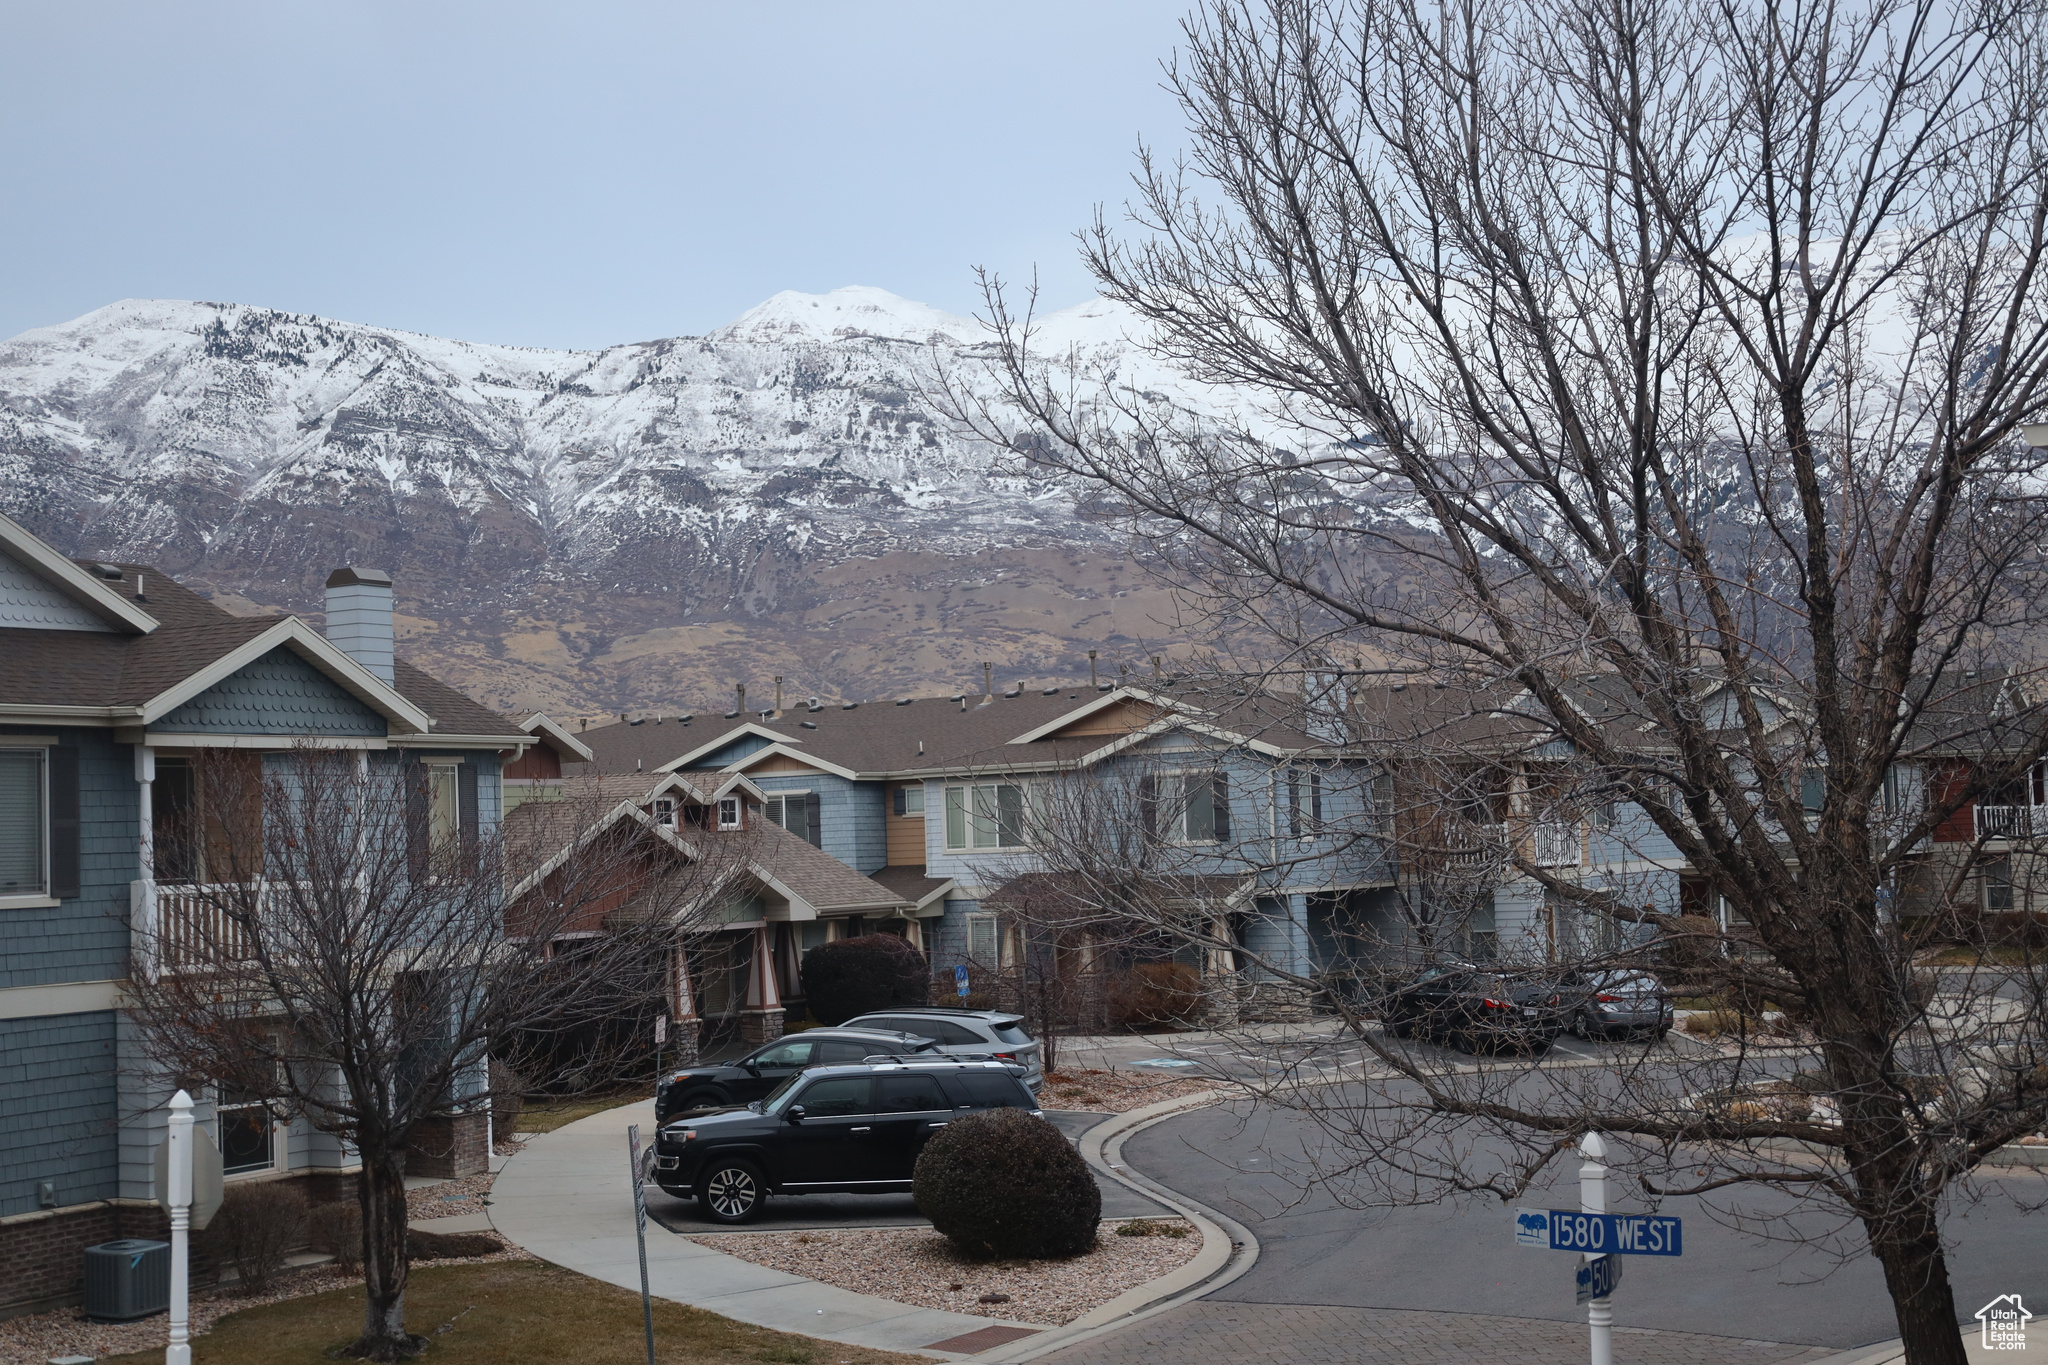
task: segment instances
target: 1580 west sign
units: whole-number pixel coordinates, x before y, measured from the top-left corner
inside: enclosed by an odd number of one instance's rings
[[[1682,1255],[1682,1227],[1680,1218],[1656,1215],[1601,1214],[1559,1210],[1518,1209],[1514,1236],[1518,1246],[1561,1251],[1577,1251],[1592,1255],[1619,1254],[1674,1256]]]

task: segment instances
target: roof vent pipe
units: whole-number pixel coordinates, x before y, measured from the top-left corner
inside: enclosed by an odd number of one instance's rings
[[[389,575],[374,569],[343,567],[332,572],[326,581],[325,620],[327,638],[342,652],[388,685],[394,683],[393,583]]]
[[[992,672],[992,662],[984,661],[982,665],[984,672],[984,697],[993,699]]]
[[[1098,650],[1090,649],[1087,654],[1090,670],[1090,686],[1095,687],[1098,682],[1097,666]]]
[[[736,700],[734,710],[735,715],[745,711],[746,685],[742,683],[735,683]]]
[[[783,709],[783,687],[784,675],[774,675],[775,697],[773,712],[776,717],[780,717]]]

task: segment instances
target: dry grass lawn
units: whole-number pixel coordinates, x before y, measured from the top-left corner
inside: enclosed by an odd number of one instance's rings
[[[556,1102],[529,1102],[521,1111],[516,1124],[517,1131],[524,1133],[548,1133],[577,1120],[631,1103],[652,1098],[652,1082],[642,1090],[623,1090],[609,1094]]]
[[[645,1365],[645,1346],[639,1295],[538,1261],[415,1268],[407,1292],[407,1325],[432,1343],[419,1359],[431,1365]],[[195,1365],[330,1365],[329,1351],[354,1339],[360,1329],[363,1300],[359,1286],[246,1310],[222,1319],[211,1332],[193,1342]],[[756,1328],[711,1313],[656,1299],[654,1308],[657,1360],[663,1365],[909,1365],[922,1359]],[[102,1359],[101,1365],[159,1365],[164,1353],[159,1349]]]

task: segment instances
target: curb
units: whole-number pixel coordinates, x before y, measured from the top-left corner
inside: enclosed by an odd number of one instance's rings
[[[1233,1219],[1125,1167],[1119,1160],[1124,1140],[1160,1122],[1232,1098],[1230,1091],[1217,1090],[1163,1101],[1111,1117],[1081,1135],[1076,1144],[1095,1171],[1163,1205],[1194,1223],[1202,1237],[1203,1247],[1192,1261],[1154,1280],[1132,1288],[1071,1323],[975,1355],[970,1359],[1016,1365],[1119,1329],[1216,1290],[1242,1276],[1253,1266],[1261,1248],[1254,1234]]]

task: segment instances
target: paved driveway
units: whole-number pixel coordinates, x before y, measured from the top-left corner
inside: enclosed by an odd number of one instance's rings
[[[1131,1138],[1122,1151],[1128,1165],[1245,1223],[1260,1238],[1261,1254],[1251,1271],[1210,1298],[1053,1357],[1064,1365],[1176,1359],[1296,1362],[1458,1359],[1475,1362],[1584,1359],[1584,1311],[1572,1301],[1572,1256],[1512,1248],[1508,1215],[1497,1203],[1361,1212],[1342,1208],[1323,1189],[1304,1194],[1274,1170],[1298,1158],[1308,1125],[1267,1111],[1247,1121],[1216,1107],[1178,1117]],[[1714,1223],[1693,1200],[1669,1200],[1663,1208],[1686,1219],[1687,1255],[1678,1259],[1632,1257],[1616,1301],[1617,1359],[1726,1361],[1733,1365],[1804,1359],[1897,1336],[1878,1268],[1865,1256],[1841,1262],[1808,1248],[1760,1243]],[[2026,1216],[1991,1189],[1983,1202],[1957,1206],[1947,1226],[1955,1245],[1951,1266],[1962,1316],[2003,1292],[2048,1302],[2048,1215]],[[2021,1171],[1996,1183],[2037,1202],[2048,1197],[2048,1178]],[[1552,1188],[1527,1203],[1576,1206],[1576,1161]]]

